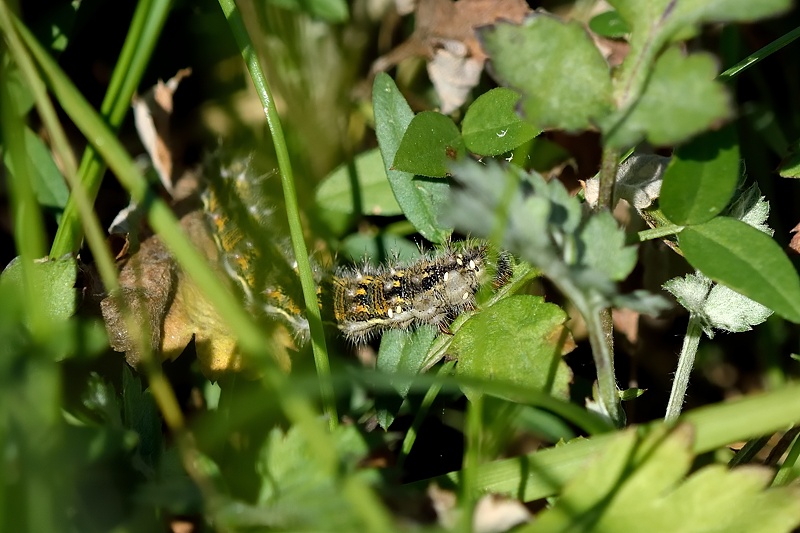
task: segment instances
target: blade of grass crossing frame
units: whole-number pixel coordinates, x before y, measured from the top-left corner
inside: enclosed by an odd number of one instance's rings
[[[118,129],[130,108],[131,98],[139,83],[157,42],[172,3],[170,0],[141,0],[138,4],[128,34],[113,72],[107,92],[101,105],[100,113],[114,132]],[[81,211],[78,200],[73,193],[67,204],[50,252],[51,256],[56,257],[78,250],[83,236],[79,219]],[[92,204],[98,193],[106,165],[93,146],[89,144],[84,152],[78,172],[79,179],[84,186],[88,198]]]
[[[338,420],[326,344],[313,276],[303,235],[296,192],[288,150],[275,104],[266,78],[258,62],[254,47],[247,32],[240,13],[233,0],[218,0],[234,36],[263,106],[274,145],[279,167],[291,240],[302,287],[316,368],[320,385],[323,408],[332,430],[338,425]]]

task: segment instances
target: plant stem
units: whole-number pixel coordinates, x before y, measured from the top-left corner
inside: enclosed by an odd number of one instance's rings
[[[615,376],[613,354],[613,334],[610,323],[610,309],[599,310],[590,305],[583,311],[574,298],[573,301],[582,313],[585,320],[597,374],[599,401],[605,413],[617,427],[623,427],[625,422],[623,412],[621,408],[619,394]]]
[[[678,234],[685,228],[682,226],[671,224],[666,226],[641,231],[637,234],[640,242],[662,238],[666,236]]]
[[[288,150],[277,110],[266,76],[261,68],[253,45],[249,37],[240,13],[233,0],[219,0],[220,7],[225,15],[242,55],[262,104],[272,138],[278,162],[291,240],[304,297],[316,369],[319,380],[323,409],[328,418],[329,427],[333,430],[339,425],[322,321],[317,299],[316,288],[304,239],[295,186]]]
[[[681,412],[689,382],[691,372],[693,368],[696,355],[702,331],[700,320],[696,315],[692,314],[687,325],[687,330],[680,355],[666,412],[665,419],[666,422],[671,422],[677,419]]]
[[[606,146],[603,150],[599,181],[598,203],[596,207],[598,211],[605,209],[612,211],[614,207],[613,203],[616,178],[620,157],[620,150]]]

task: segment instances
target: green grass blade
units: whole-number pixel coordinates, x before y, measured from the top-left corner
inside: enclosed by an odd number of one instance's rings
[[[800,37],[800,27],[798,27],[755,52],[736,64],[719,74],[718,79],[725,81],[729,80],[740,74],[745,70],[753,66],[762,60],[770,56]]]
[[[332,430],[338,425],[338,418],[323,327],[317,300],[316,288],[303,235],[295,186],[288,150],[277,110],[268,82],[259,64],[255,49],[246,30],[240,13],[232,0],[220,0],[220,5],[233,33],[264,109],[276,152],[280,173],[292,245],[299,273],[305,304],[316,368],[320,384],[323,407]]]
[[[138,5],[119,58],[115,66],[108,90],[101,105],[100,113],[113,131],[118,129],[130,108],[131,98],[139,83],[160,35],[172,2],[168,0],[141,0]],[[62,220],[51,248],[51,256],[56,257],[79,249],[83,234],[80,221],[81,211],[78,200],[73,193],[68,201]],[[89,144],[84,152],[78,172],[79,180],[84,186],[88,198],[92,204],[98,193],[106,165],[93,146]]]

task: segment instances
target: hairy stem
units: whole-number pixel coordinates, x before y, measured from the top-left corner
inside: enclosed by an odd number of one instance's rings
[[[689,382],[691,372],[693,368],[698,346],[702,332],[699,318],[695,315],[691,315],[689,321],[678,363],[668,403],[665,417],[665,421],[671,422],[677,419],[681,412]]]
[[[609,309],[598,310],[590,307],[583,314],[586,324],[597,373],[598,392],[599,396],[598,400],[605,413],[617,427],[622,427],[626,421],[622,410],[615,376],[613,354],[613,335],[610,317],[611,313]]]

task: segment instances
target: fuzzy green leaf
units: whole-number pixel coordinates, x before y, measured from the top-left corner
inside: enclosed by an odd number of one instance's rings
[[[571,131],[587,129],[597,120],[612,111],[611,82],[608,65],[581,25],[576,22],[565,23],[549,15],[537,14],[530,17],[520,26],[502,22],[479,29],[479,33],[485,48],[491,57],[491,67],[496,78],[523,94],[521,106],[525,119],[540,129],[559,128]]]
[[[447,175],[449,165],[453,162],[462,159],[465,155],[465,146],[461,134],[452,119],[439,113],[431,111],[424,111],[412,119],[405,133],[395,156],[392,168],[404,172],[430,177],[443,177]]]
[[[373,149],[356,156],[352,164],[341,165],[325,178],[316,191],[316,201],[321,207],[334,211],[351,214],[356,211],[363,215],[395,216],[402,213],[393,193],[385,171],[379,150]],[[358,185],[354,191],[353,184]]]
[[[516,112],[516,105],[520,98],[519,94],[509,89],[503,88],[495,88],[478,97],[467,111],[462,124],[462,133],[467,148],[476,154],[489,156],[501,154],[510,151],[535,137],[541,132],[521,119]]]
[[[256,465],[261,482],[256,506],[243,508],[244,512],[232,517],[231,529],[252,528],[256,526],[283,529],[350,531],[356,530],[359,524],[356,513],[340,483],[326,470],[318,467],[319,462],[303,431],[294,426],[285,433],[276,428],[270,431],[262,447]],[[342,467],[346,472],[355,469],[357,464],[368,452],[367,444],[355,425],[338,427],[331,435],[336,449],[332,452],[342,460]]]
[[[625,246],[625,235],[610,212],[600,212],[589,219],[580,232],[580,245],[582,249],[582,263],[603,272],[615,281],[620,281],[626,278],[636,265],[638,258],[637,248],[633,246]]]
[[[710,279],[701,274],[689,274],[684,277],[674,278],[666,282],[663,287],[675,296],[679,303],[692,314],[700,319],[700,323],[703,330],[709,338],[713,338],[715,329],[730,332],[738,332],[749,331],[752,326],[762,323],[772,314],[772,310],[723,285],[713,284]]]
[[[712,279],[770,308],[783,317],[794,322],[800,322],[800,279],[792,264],[775,241],[767,235],[743,222],[727,217],[717,217],[704,224],[688,227],[679,234],[679,244],[690,264]]]
[[[657,146],[674,144],[707,129],[712,125],[728,117],[731,112],[728,95],[723,85],[714,79],[718,73],[715,59],[710,54],[698,53],[685,57],[676,46],[665,51],[658,59],[642,95],[632,110],[624,109],[602,121],[601,128],[610,146],[626,148],[644,139]]]
[[[567,314],[556,305],[543,302],[543,298],[526,295],[520,295],[507,298],[471,317],[463,324],[454,337],[450,347],[451,353],[458,358],[456,374],[488,380],[496,380],[514,383],[532,390],[546,392],[562,399],[569,398],[569,385],[572,379],[572,373],[562,358],[562,351],[571,338],[565,325]],[[466,391],[468,396],[481,392],[471,388]]]
[[[699,136],[677,150],[665,173],[661,190],[660,205],[663,213],[675,224],[686,225],[703,223],[720,214],[730,201],[736,189],[740,173],[739,150],[735,132],[730,126],[715,132],[709,132]]]
[[[441,226],[437,219],[441,207],[447,202],[449,186],[444,180],[415,179],[412,173],[404,172],[390,168],[393,162],[406,130],[414,117],[413,113],[392,79],[385,72],[376,76],[373,88],[373,103],[376,127],[376,134],[386,173],[398,203],[401,207],[404,214],[422,236],[434,243],[443,243],[452,231]]]

